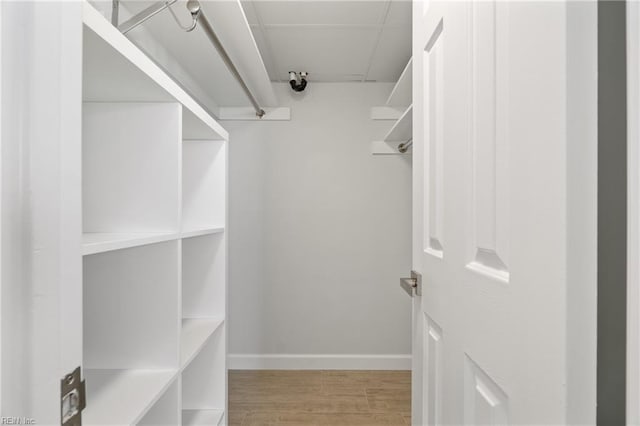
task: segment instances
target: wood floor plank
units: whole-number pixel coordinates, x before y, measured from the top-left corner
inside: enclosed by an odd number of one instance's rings
[[[410,372],[402,371],[335,371],[247,370],[241,371],[229,371],[229,426],[371,426],[388,425],[403,426],[410,425],[410,398],[411,380]]]
[[[410,389],[384,388],[367,388],[367,401],[372,412],[379,413],[400,413],[404,415],[410,415],[411,411],[410,399],[411,399]]]

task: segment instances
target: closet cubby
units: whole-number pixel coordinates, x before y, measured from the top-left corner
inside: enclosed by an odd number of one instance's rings
[[[83,425],[137,425],[147,413],[164,394],[175,380],[175,372],[168,370],[94,370],[88,369],[83,372],[86,384],[87,406],[82,414]]]
[[[178,299],[179,301],[180,276],[178,260],[179,252],[179,241],[161,243],[92,255],[84,257],[83,266],[84,291],[83,295],[84,319],[84,368],[115,369],[141,368],[146,369],[178,369],[178,339],[180,331]]]
[[[179,231],[180,168],[181,122],[182,109],[178,103],[150,103],[84,102],[83,107],[83,226],[85,254],[92,253],[174,238]]]
[[[83,141],[82,145],[83,297],[83,371],[87,389],[87,406],[83,412],[83,424],[132,425],[222,424],[226,407],[226,285],[227,133],[201,105],[89,4],[83,4]]]
[[[182,376],[182,397],[183,417],[191,418],[206,417],[213,415],[212,411],[221,414],[226,406],[226,368],[211,368],[211,366],[223,365],[226,357],[226,344],[225,331],[222,326],[213,335],[204,346],[201,352],[184,370]],[[198,410],[202,413],[193,413]]]
[[[183,167],[182,172],[182,207],[182,228],[184,236],[199,235],[208,232],[214,232],[224,229],[226,217],[226,145],[224,141],[201,140],[185,139],[182,146]]]
[[[137,424],[141,426],[173,426],[181,424],[180,394],[180,380],[178,377],[165,392]]]
[[[226,329],[224,321],[226,309],[226,242],[224,232],[182,239],[182,346],[181,363],[183,367],[182,380],[182,425],[217,425],[223,422],[226,403]]]
[[[195,318],[225,318],[226,305],[226,242],[224,233],[214,234],[183,239],[182,246],[182,315],[184,319]]]

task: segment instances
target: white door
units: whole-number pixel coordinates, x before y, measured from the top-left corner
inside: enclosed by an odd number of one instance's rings
[[[595,423],[596,289],[596,4],[575,2],[434,1],[414,3],[414,251],[414,268],[422,274],[422,297],[415,300],[415,355],[422,362],[415,366],[421,377],[421,389],[415,391],[413,424],[475,424],[479,425]]]

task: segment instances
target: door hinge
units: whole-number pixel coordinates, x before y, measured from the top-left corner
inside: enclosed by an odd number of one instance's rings
[[[86,406],[86,399],[85,382],[81,378],[81,367],[77,367],[73,372],[64,376],[61,380],[61,425],[66,426],[82,426],[81,413]]]

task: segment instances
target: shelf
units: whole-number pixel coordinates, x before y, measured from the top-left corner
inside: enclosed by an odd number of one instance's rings
[[[174,240],[178,238],[178,233],[84,233],[83,240],[82,255],[89,255],[123,249],[130,248],[152,244]]]
[[[223,418],[224,414],[224,410],[208,409],[201,410],[182,410],[182,422],[183,426],[215,426],[219,425]]]
[[[84,372],[87,389],[87,407],[82,414],[84,424],[134,425],[138,423],[169,387],[177,376],[177,372],[172,370],[93,370],[89,369]]]
[[[128,33],[127,37],[150,52],[157,52],[148,40],[151,36],[174,61],[180,65],[184,72],[199,70],[191,76],[194,84],[206,89],[211,104],[246,106],[250,105],[242,89],[228,69],[224,61],[211,44],[205,32],[199,28],[191,32],[185,32],[177,26],[171,13],[166,12],[160,13],[144,23],[144,30],[139,28]],[[245,11],[248,5],[238,1],[200,1],[201,9],[205,14],[235,65],[261,106],[265,109],[267,118],[270,112],[266,107],[278,105],[278,99],[258,48],[254,34],[247,22]],[[125,6],[133,15],[149,5],[149,1],[125,1]],[[182,0],[173,7],[180,20],[187,21],[189,15]],[[166,63],[170,74],[172,69],[171,63]],[[253,5],[248,4],[249,9],[253,9]],[[222,118],[222,113],[216,116]],[[251,113],[255,116],[255,110]]]
[[[412,137],[412,106],[409,106],[400,118],[396,122],[387,134],[384,139],[385,142],[404,142]]]
[[[181,363],[181,367],[184,368],[193,360],[202,349],[208,340],[217,329],[224,323],[224,319],[183,319],[182,323],[181,344],[181,352],[180,357]]]
[[[221,227],[215,227],[198,229],[183,231],[181,235],[182,238],[189,238],[220,233],[222,233],[225,231],[225,227],[223,226]]]
[[[194,138],[228,139],[228,132],[189,94],[151,59],[118,30],[86,0],[83,4],[83,20],[84,26],[83,45],[84,76],[83,87],[83,100],[98,102],[177,102],[183,105],[183,120],[185,127],[185,137]]]
[[[400,76],[389,97],[386,103],[389,106],[395,106],[406,107],[412,104],[412,60],[411,58]]]
[[[374,155],[405,155],[410,154],[410,151],[403,153],[399,152],[398,146],[403,142],[394,142],[376,141],[371,142],[371,153]]]

